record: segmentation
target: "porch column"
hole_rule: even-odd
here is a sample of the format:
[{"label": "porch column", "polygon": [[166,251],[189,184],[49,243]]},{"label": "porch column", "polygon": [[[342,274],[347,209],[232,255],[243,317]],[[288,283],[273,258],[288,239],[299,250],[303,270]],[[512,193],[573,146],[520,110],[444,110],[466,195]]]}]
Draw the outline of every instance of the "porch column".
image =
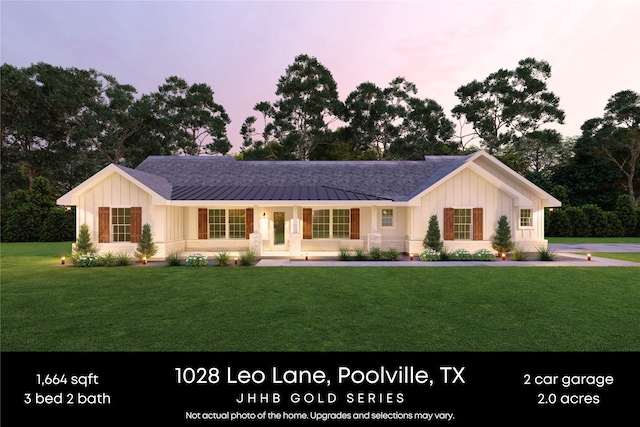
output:
[{"label": "porch column", "polygon": [[[262,242],[260,230],[261,227],[254,227],[254,231],[249,235],[250,243],[250,248],[256,253],[260,256],[262,255]],[[259,208],[256,204],[253,208],[253,224],[260,224],[261,213]]]},{"label": "porch column", "polygon": [[293,206],[293,218],[292,220],[293,224],[292,231],[289,237],[289,251],[291,256],[301,256],[301,248],[302,236],[299,232],[299,216],[298,218],[299,206]]},{"label": "porch column", "polygon": [[371,207],[371,231],[368,235],[367,244],[367,250],[372,250],[370,249],[374,247],[381,248],[381,234],[377,232],[378,217],[377,212],[379,208],[375,205]]}]

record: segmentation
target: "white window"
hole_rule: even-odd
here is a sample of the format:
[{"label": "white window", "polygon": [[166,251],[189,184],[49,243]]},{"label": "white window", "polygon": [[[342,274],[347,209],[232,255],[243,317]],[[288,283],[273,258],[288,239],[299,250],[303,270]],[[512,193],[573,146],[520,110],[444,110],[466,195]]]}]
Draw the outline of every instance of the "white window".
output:
[{"label": "white window", "polygon": [[532,227],[532,213],[531,209],[520,209],[520,227],[523,228],[528,227]]},{"label": "white window", "polygon": [[393,209],[382,209],[381,219],[381,223],[382,227],[393,227]]},{"label": "white window", "polygon": [[471,209],[454,209],[454,240],[467,240],[471,239],[471,228],[472,220]]}]

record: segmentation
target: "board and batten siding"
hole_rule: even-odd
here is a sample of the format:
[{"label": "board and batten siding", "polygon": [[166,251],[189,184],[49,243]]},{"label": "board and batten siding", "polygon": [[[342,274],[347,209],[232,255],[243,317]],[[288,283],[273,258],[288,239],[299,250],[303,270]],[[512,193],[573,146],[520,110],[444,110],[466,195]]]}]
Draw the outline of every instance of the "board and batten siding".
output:
[{"label": "board and batten siding", "polygon": [[151,204],[151,196],[145,191],[127,179],[116,173],[115,172],[80,195],[76,212],[77,229],[81,225],[85,223],[89,226],[92,240],[97,243],[98,241],[99,213],[99,207],[123,207],[121,208],[141,207],[141,224],[149,223],[156,239],[156,228],[154,222],[156,214],[156,207]]},{"label": "board and batten siding", "polygon": [[513,208],[513,199],[507,194],[500,190],[491,183],[471,170],[465,169],[423,196],[418,214],[414,215],[414,225],[411,229],[412,233],[411,239],[424,239],[430,215],[437,215],[441,231],[443,231],[444,221],[444,208],[483,208],[483,216],[482,226],[485,241],[492,235],[498,217],[504,214],[510,216]]}]

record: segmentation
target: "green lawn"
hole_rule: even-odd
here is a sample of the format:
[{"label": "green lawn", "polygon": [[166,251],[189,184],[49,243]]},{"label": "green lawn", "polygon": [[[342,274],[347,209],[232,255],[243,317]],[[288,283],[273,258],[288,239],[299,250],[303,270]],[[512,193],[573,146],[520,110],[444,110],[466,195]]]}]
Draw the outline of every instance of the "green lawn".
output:
[{"label": "green lawn", "polygon": [[640,283],[637,269],[598,267],[575,268],[555,267],[411,267],[335,267],[331,268],[275,267],[133,267],[83,268],[58,266],[59,256],[70,250],[69,243],[30,243],[1,245],[1,351],[640,351]]},{"label": "green lawn", "polygon": [[[640,263],[640,253],[616,252],[595,252],[590,254],[595,257],[607,258],[620,260]],[[587,255],[586,253],[582,253],[583,254]]]},{"label": "green lawn", "polygon": [[597,243],[604,244],[618,243],[627,244],[640,244],[640,237],[619,237],[605,238],[583,237],[548,237],[547,239],[549,243],[564,244],[581,244],[590,243],[599,244]]}]

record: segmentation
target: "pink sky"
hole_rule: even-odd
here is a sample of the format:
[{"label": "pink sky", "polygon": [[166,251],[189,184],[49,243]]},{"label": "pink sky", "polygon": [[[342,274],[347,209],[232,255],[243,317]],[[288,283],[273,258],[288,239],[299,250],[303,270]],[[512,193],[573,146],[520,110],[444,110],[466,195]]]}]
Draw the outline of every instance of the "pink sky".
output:
[{"label": "pink sky", "polygon": [[383,87],[399,75],[418,85],[417,97],[435,99],[449,115],[458,100],[453,93],[458,87],[503,68],[514,69],[518,61],[527,57],[549,61],[553,71],[548,86],[560,99],[560,105],[567,114],[565,125],[553,126],[566,136],[577,136],[585,120],[602,115],[608,97],[626,88],[640,92],[640,1],[451,1],[371,2],[366,1],[284,2],[266,1],[132,2],[7,2],[0,2],[1,61],[21,68],[40,61],[63,67],[91,68],[115,76],[119,82],[133,85],[141,93],[153,92],[169,76],[176,75],[191,83],[207,83],[215,92],[215,101],[224,106],[232,121],[227,131],[237,153],[241,142],[239,127],[258,101],[274,101],[277,81],[297,55],[304,53],[315,57],[333,73],[342,101],[361,83],[369,80]]}]

